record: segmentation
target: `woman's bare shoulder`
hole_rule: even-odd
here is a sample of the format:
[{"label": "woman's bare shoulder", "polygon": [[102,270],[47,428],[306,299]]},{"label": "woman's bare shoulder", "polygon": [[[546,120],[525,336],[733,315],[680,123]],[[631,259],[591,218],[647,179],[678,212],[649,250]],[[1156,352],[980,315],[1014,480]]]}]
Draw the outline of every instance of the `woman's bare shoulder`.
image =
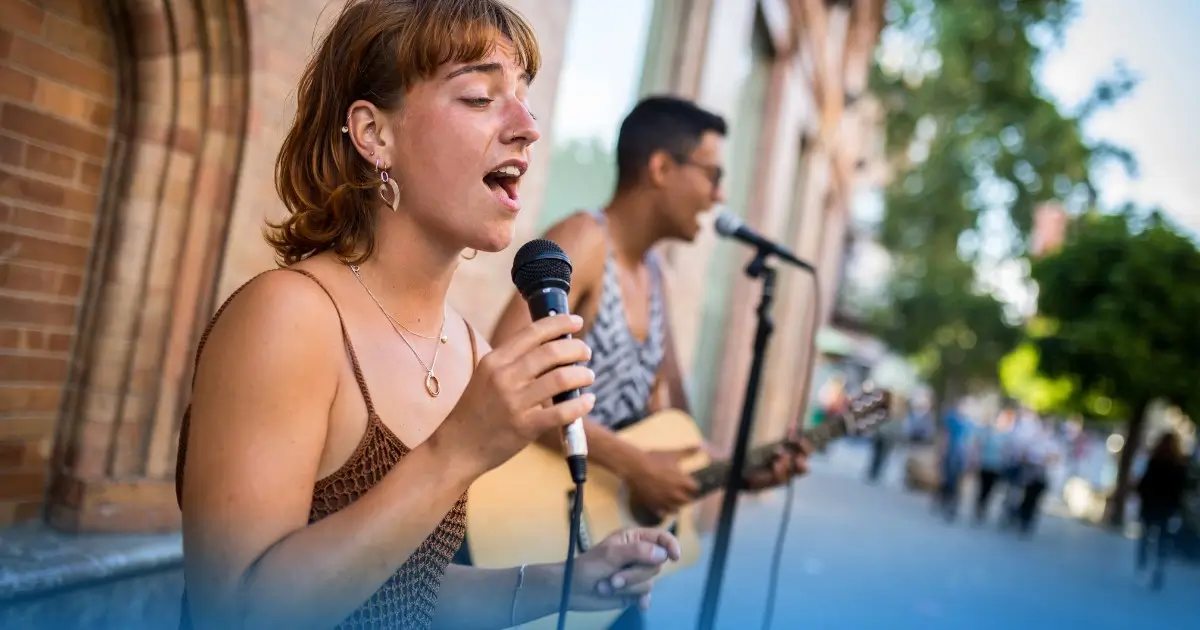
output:
[{"label": "woman's bare shoulder", "polygon": [[330,358],[340,351],[342,337],[339,317],[332,299],[316,281],[295,270],[279,269],[259,275],[240,288],[224,307],[211,329],[199,360],[202,371],[206,363],[224,372],[268,367],[274,370],[297,371],[303,367],[320,372],[325,364],[338,365]]}]

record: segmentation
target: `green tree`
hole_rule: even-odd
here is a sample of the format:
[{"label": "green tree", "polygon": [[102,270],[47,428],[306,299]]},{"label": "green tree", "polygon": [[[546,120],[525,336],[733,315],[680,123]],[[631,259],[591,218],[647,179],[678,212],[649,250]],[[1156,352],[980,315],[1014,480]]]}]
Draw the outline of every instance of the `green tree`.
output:
[{"label": "green tree", "polygon": [[1044,94],[1033,74],[1048,48],[1054,44],[1076,9],[1074,0],[892,0],[887,9],[887,21],[871,86],[887,112],[887,150],[896,175],[885,192],[886,211],[880,227],[880,242],[891,252],[895,266],[888,303],[875,317],[876,332],[897,351],[916,357],[944,403],[978,383],[995,384],[999,362],[1021,339],[1019,313],[1008,312],[985,282],[997,266],[1023,255],[1037,205],[1054,199],[1075,208],[1090,205],[1096,196],[1090,174],[1099,161],[1113,158],[1133,169],[1132,157],[1118,147],[1085,139],[1079,129],[1087,117],[1131,91],[1135,80],[1119,66],[1112,78],[1099,82],[1092,95],[1073,112],[1065,112]]},{"label": "green tree", "polygon": [[1048,333],[1034,339],[1040,355],[1040,370],[1048,376],[1070,379],[1078,390],[1092,393],[1097,400],[1112,400],[1112,406],[1127,418],[1127,439],[1119,461],[1117,487],[1108,505],[1108,522],[1118,526],[1124,519],[1123,509],[1132,461],[1139,447],[1144,417],[1150,403],[1159,399],[1178,406],[1192,419],[1200,418],[1200,295],[1200,253],[1195,244],[1176,231],[1156,212],[1145,214],[1127,208],[1115,214],[1089,213],[1076,221],[1060,251],[1035,263],[1031,272],[1039,287],[1038,311],[1052,323]]},{"label": "green tree", "polygon": [[1026,340],[1001,360],[999,368],[1000,381],[1005,393],[1040,414],[1053,413],[1074,412],[1079,411],[1074,404],[1075,390],[1072,380],[1066,377],[1050,378],[1041,373],[1039,369],[1040,358],[1038,350],[1034,342]]}]

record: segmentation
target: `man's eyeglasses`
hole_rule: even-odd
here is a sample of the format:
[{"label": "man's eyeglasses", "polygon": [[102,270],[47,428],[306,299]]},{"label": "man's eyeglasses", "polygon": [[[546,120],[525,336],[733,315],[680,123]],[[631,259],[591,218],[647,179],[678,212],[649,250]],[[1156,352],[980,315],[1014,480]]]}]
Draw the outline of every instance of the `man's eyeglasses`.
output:
[{"label": "man's eyeglasses", "polygon": [[712,165],[700,163],[688,160],[684,160],[680,164],[693,166],[700,169],[705,172],[708,178],[712,183],[715,189],[719,187],[723,176],[723,168],[718,165]]}]

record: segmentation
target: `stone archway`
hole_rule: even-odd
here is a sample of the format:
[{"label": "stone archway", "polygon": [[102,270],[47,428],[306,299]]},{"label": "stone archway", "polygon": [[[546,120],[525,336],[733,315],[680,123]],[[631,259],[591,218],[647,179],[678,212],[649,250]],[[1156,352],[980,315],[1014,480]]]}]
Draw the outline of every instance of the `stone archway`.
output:
[{"label": "stone archway", "polygon": [[116,137],[110,152],[72,360],[56,436],[46,517],[54,527],[71,531],[149,531],[175,529],[180,521],[172,485],[180,407],[190,381],[192,351],[210,314],[241,158],[248,103],[249,44],[243,0],[114,0],[106,4],[116,47],[117,77]]}]

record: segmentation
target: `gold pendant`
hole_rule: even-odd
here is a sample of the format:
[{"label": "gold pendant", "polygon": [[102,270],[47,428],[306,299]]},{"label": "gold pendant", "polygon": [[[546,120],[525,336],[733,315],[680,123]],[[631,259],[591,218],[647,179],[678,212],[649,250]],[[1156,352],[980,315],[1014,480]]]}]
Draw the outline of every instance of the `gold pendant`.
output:
[{"label": "gold pendant", "polygon": [[432,397],[437,397],[440,393],[440,383],[438,379],[434,374],[432,370],[430,370],[425,378],[424,385],[428,393]]}]

